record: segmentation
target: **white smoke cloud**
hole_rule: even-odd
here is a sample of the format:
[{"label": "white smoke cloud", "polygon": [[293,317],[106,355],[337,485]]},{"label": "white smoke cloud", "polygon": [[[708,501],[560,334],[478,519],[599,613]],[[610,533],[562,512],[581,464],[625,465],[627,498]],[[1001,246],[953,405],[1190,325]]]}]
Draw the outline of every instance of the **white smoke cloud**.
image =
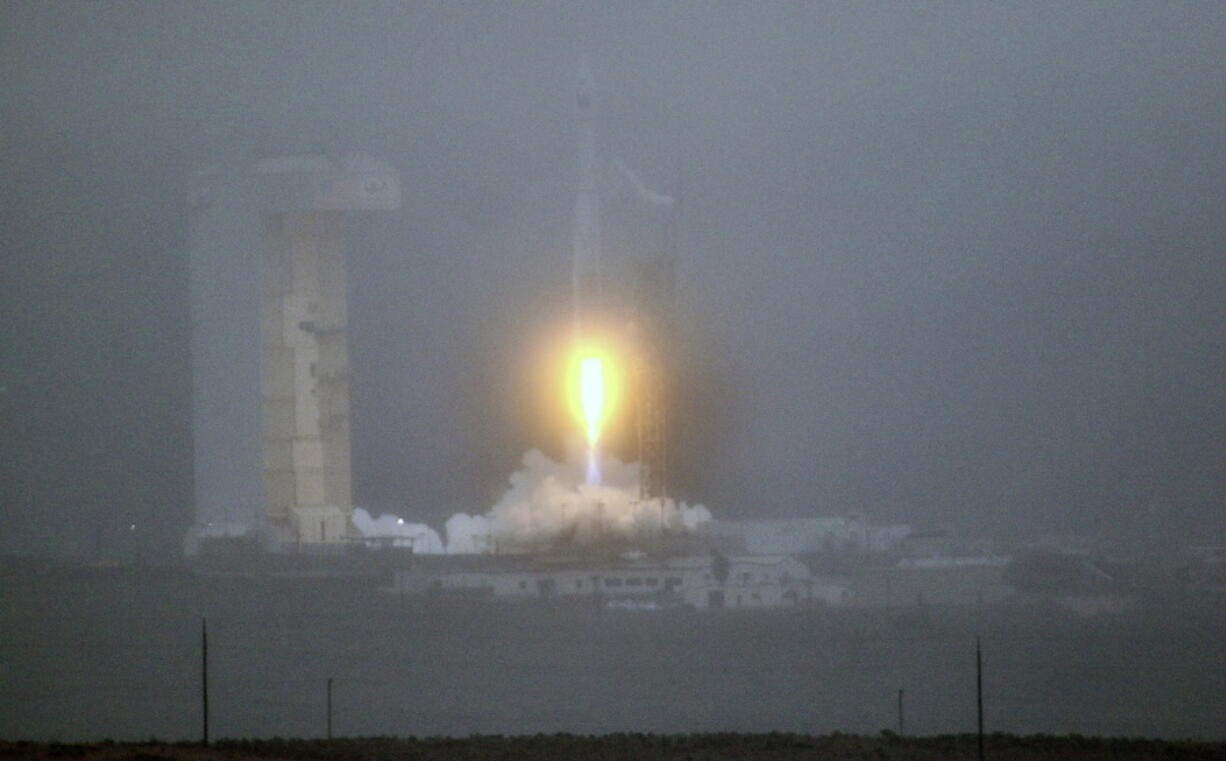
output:
[{"label": "white smoke cloud", "polygon": [[584,483],[585,457],[576,447],[561,463],[534,449],[524,455],[522,468],[510,476],[508,489],[486,515],[455,514],[445,522],[445,544],[434,530],[421,523],[408,523],[393,515],[383,515],[376,519],[360,508],[354,510],[354,524],[365,537],[382,537],[405,547],[411,542],[416,553],[475,554],[530,551],[555,548],[626,544],[660,535],[661,531],[676,533],[692,531],[712,517],[705,507],[667,499],[639,499],[639,464],[628,464],[608,455],[602,458],[603,484],[591,485]]},{"label": "white smoke cloud", "polygon": [[354,508],[352,516],[353,524],[365,538],[387,541],[394,546],[411,547],[416,554],[443,554],[444,545],[437,531],[425,524],[408,522],[397,516],[389,514],[382,514],[374,518],[364,508]]},{"label": "white smoke cloud", "polygon": [[[516,551],[623,542],[659,535],[662,529],[669,532],[691,531],[711,517],[705,506],[680,503],[670,499],[639,499],[639,464],[626,464],[611,456],[602,457],[603,484],[586,485],[584,456],[574,448],[564,462],[557,462],[536,450],[529,451],[523,458],[523,467],[511,476],[509,488],[485,517],[455,516],[448,523],[448,551]],[[452,538],[453,524],[464,533]]]},{"label": "white smoke cloud", "polygon": [[456,513],[446,521],[447,554],[481,554],[491,552],[493,547],[490,519],[484,516],[475,516],[464,513]]}]

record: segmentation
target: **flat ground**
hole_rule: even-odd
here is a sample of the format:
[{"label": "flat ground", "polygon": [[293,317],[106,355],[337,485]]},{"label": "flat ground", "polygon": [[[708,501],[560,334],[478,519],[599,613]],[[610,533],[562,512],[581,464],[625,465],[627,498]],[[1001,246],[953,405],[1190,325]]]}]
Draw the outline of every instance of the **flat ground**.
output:
[{"label": "flat ground", "polygon": [[[436,761],[564,759],[578,761],[634,760],[651,761],[747,760],[754,761],[828,760],[833,761],[952,761],[976,758],[976,737],[966,735],[925,738],[869,737],[848,735],[808,736],[783,734],[629,735],[586,737],[567,735],[543,735],[523,737],[476,737],[464,739],[390,739],[223,741],[208,749],[190,745],[138,744],[67,745],[0,743],[0,759],[76,759],[80,761],[210,761],[340,759]],[[996,761],[1081,760],[1226,759],[1226,743],[1204,743],[1069,737],[992,735],[985,742],[985,756]]]},{"label": "flat ground", "polygon": [[322,737],[325,729],[325,683],[333,677],[333,727],[338,736],[517,736],[561,732],[600,736],[622,732],[691,733],[780,731],[808,735],[840,731],[872,736],[897,726],[897,690],[905,689],[906,733],[925,736],[962,733],[975,728],[974,638],[983,636],[987,731],[1226,740],[1226,606],[1160,600],[1122,616],[1082,619],[1052,608],[935,608],[923,610],[628,611],[589,606],[506,605],[405,599],[346,581],[209,580],[185,576],[52,577],[0,579],[0,738],[71,742],[196,738],[200,728],[200,621],[209,618],[211,716],[213,737]]}]

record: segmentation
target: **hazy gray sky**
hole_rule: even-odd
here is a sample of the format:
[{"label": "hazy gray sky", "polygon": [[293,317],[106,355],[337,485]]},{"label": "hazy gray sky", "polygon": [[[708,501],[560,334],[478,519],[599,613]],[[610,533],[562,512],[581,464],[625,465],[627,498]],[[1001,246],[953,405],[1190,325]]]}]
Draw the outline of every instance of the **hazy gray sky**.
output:
[{"label": "hazy gray sky", "polygon": [[[0,12],[0,199],[0,387],[0,500],[8,549],[41,537],[73,539],[134,520],[175,542],[191,517],[185,181],[189,170],[240,152],[369,151],[398,167],[405,190],[402,212],[354,220],[350,252],[355,501],[435,521],[455,510],[487,508],[527,446],[554,448],[525,385],[535,337],[566,310],[574,163],[573,84],[578,56],[588,54],[599,83],[602,149],[636,167],[650,185],[681,197],[681,360],[685,363],[682,496],[703,501],[719,516],[853,513],[920,524],[955,519],[982,531],[1135,531],[1151,526],[1221,538],[1225,532],[1226,304],[1226,7],[1219,3],[308,3],[7,3]],[[610,198],[605,256],[624,259],[645,238],[625,199]]]}]

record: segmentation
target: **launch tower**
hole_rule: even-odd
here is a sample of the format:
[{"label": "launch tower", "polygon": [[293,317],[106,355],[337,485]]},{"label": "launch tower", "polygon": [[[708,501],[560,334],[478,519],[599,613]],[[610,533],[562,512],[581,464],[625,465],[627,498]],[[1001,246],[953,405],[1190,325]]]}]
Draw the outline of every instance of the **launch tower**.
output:
[{"label": "launch tower", "polygon": [[333,160],[318,155],[263,159],[249,166],[206,169],[193,178],[190,254],[196,536],[230,536],[260,533],[275,543],[340,543],[352,536],[349,423],[349,380],[344,230],[350,212],[399,208],[399,180],[394,170],[368,157],[354,156]]},{"label": "launch tower", "polygon": [[671,447],[673,435],[671,415],[672,405],[672,380],[675,374],[672,359],[675,337],[674,333],[675,259],[670,250],[658,255],[644,257],[637,261],[635,284],[634,316],[636,422],[639,457],[641,469],[640,498],[662,498],[670,496]]}]

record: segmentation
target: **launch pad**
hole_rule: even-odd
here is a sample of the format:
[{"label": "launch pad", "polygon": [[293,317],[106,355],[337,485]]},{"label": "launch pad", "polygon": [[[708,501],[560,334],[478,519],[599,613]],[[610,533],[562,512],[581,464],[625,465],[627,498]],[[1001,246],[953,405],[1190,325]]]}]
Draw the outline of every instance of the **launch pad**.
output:
[{"label": "launch pad", "polygon": [[[351,212],[399,209],[399,178],[393,169],[368,157],[287,156],[213,167],[193,176],[190,243],[192,318],[193,423],[196,523],[189,535],[188,552],[201,537],[260,537],[266,549],[346,545],[364,539],[354,522],[350,468],[349,378],[344,229]],[[558,515],[532,507],[508,521],[519,545],[539,544],[540,537],[642,535],[648,522],[657,538],[668,531],[670,510],[680,516],[689,508],[671,502],[672,386],[674,344],[675,214],[670,197],[648,191],[623,163],[604,161],[598,151],[594,78],[583,64],[577,82],[576,186],[571,254],[573,332],[559,405],[570,403],[575,429],[586,447],[582,474],[558,491],[531,495]],[[663,209],[668,231],[634,261],[602,262],[602,189],[617,168],[643,206]],[[487,523],[489,548],[499,519],[497,505],[489,514],[463,517]],[[616,461],[620,476],[607,479],[603,469]],[[574,528],[581,512],[588,530]],[[624,462],[637,463],[630,478]],[[520,543],[525,531],[538,539]],[[465,546],[476,546],[469,531]]]}]

